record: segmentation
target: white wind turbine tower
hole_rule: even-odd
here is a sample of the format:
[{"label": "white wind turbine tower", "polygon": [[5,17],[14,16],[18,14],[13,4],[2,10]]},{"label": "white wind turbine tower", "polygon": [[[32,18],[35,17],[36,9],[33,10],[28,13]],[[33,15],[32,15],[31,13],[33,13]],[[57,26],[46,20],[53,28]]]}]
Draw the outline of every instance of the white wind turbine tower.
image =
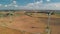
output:
[{"label": "white wind turbine tower", "polygon": [[[51,34],[50,23],[51,15],[53,11],[47,11],[49,12],[48,15],[48,21],[46,30],[47,34]],[[47,4],[51,1],[49,0],[47,0],[48,3]]]},{"label": "white wind turbine tower", "polygon": [[[15,11],[15,10],[18,6],[16,0],[13,0],[11,4],[9,5],[15,7],[11,9],[14,11]],[[10,21],[13,21],[13,17],[10,16]],[[14,14],[12,12],[9,13]]]},{"label": "white wind turbine tower", "polygon": [[[49,11],[48,17],[48,21],[46,30],[47,34],[51,34],[50,25],[50,20],[51,16],[50,18],[52,11],[51,12]],[[40,0],[41,3],[43,3],[43,0]],[[48,3],[47,4],[51,1],[49,0],[47,0]],[[34,0],[34,4],[35,2],[35,0]],[[36,8],[35,6],[34,8]],[[47,8],[47,7],[46,6],[46,8]],[[36,12],[37,12],[37,11],[36,10]]]},{"label": "white wind turbine tower", "polygon": [[[11,11],[10,10],[11,8],[10,7],[11,5],[9,3],[8,5],[4,5],[5,8],[9,8],[8,9],[9,14],[8,12],[9,15]],[[11,22],[12,19],[10,15],[9,19]]]},{"label": "white wind turbine tower", "polygon": [[[14,10],[16,10],[14,9],[18,7],[18,6],[16,2],[16,0],[12,0],[14,1],[10,4],[4,6],[9,9],[9,14],[13,14],[11,10],[11,9]],[[11,15],[10,16],[10,20],[9,18],[10,22],[10,24],[13,19]],[[10,8],[11,6],[12,8]],[[13,7],[14,7],[15,8],[13,8]]]}]

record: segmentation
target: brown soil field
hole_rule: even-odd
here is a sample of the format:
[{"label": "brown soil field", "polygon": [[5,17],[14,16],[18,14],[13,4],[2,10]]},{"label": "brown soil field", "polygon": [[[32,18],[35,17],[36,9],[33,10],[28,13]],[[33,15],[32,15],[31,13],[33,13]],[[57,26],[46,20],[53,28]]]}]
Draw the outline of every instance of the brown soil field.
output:
[{"label": "brown soil field", "polygon": [[[45,14],[32,13],[34,14],[30,16],[24,14],[24,12],[14,12],[12,16],[11,15],[9,16],[4,16],[0,17],[0,27],[1,25],[0,30],[1,30],[0,34],[2,31],[2,34],[40,34],[41,32],[41,34],[45,33],[45,31],[47,24],[48,16]],[[60,17],[56,15],[52,15],[51,18],[50,22],[51,34],[60,34],[60,29],[59,31],[60,27]],[[4,15],[9,12],[0,12],[3,13]]]},{"label": "brown soil field", "polygon": [[0,26],[0,34],[22,34],[22,32],[18,30],[12,29],[6,27]]}]

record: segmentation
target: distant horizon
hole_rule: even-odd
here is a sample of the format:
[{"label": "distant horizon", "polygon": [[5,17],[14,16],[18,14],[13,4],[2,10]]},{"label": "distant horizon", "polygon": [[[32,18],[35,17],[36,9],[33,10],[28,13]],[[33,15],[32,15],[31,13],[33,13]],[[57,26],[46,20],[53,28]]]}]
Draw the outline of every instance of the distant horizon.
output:
[{"label": "distant horizon", "polygon": [[60,0],[0,0],[0,10],[60,10]]}]

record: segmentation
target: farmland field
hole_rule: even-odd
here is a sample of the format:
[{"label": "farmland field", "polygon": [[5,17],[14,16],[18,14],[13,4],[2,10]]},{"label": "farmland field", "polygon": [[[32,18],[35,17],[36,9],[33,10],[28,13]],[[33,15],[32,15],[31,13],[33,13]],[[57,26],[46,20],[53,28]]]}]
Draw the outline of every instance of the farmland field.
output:
[{"label": "farmland field", "polygon": [[[47,24],[48,19],[48,15],[47,14],[37,13],[30,13],[26,14],[26,13],[22,11],[20,12],[21,11],[18,11],[14,12],[0,12],[0,32],[1,30],[0,34],[47,34],[45,32]],[[60,16],[57,14],[53,14],[55,15],[51,15],[50,25],[51,33],[52,34],[60,34],[60,29],[59,31],[60,27]]]}]

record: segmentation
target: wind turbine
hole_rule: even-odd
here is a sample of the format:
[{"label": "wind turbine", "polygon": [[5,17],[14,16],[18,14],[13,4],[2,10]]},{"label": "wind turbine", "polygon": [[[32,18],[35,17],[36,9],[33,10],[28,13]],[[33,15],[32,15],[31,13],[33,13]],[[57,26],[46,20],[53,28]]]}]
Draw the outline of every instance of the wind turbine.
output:
[{"label": "wind turbine", "polygon": [[[16,0],[12,0],[14,1],[10,4],[4,6],[4,7],[9,9],[9,11],[8,15],[10,15],[10,22],[11,22],[13,18],[12,19],[11,14],[13,14],[11,10],[10,6],[12,6],[13,9],[11,9],[13,10],[14,9],[14,11],[16,7],[17,9],[18,5],[16,4]],[[13,7],[14,7],[14,8],[13,8]]]},{"label": "wind turbine", "polygon": [[[51,34],[50,23],[50,22],[52,11],[47,11],[49,12],[48,15],[48,21],[46,29],[47,34]],[[50,0],[45,0],[48,2],[50,2]]]},{"label": "wind turbine", "polygon": [[[13,9],[11,9],[15,12],[15,10],[18,6],[16,0],[12,0],[12,3],[9,5],[12,6]],[[10,17],[10,21],[12,21],[13,17]],[[11,14],[13,13],[11,12],[10,12]],[[13,8],[13,7],[14,7],[15,8]]]},{"label": "wind turbine", "polygon": [[[48,11],[48,21],[46,29],[47,34],[51,34],[50,25],[50,18],[52,17],[50,17],[52,13],[52,11]],[[50,0],[45,0],[48,2],[47,5],[50,1]],[[43,0],[40,0],[40,2],[43,2]],[[35,2],[35,0],[34,0],[34,4]]]}]

